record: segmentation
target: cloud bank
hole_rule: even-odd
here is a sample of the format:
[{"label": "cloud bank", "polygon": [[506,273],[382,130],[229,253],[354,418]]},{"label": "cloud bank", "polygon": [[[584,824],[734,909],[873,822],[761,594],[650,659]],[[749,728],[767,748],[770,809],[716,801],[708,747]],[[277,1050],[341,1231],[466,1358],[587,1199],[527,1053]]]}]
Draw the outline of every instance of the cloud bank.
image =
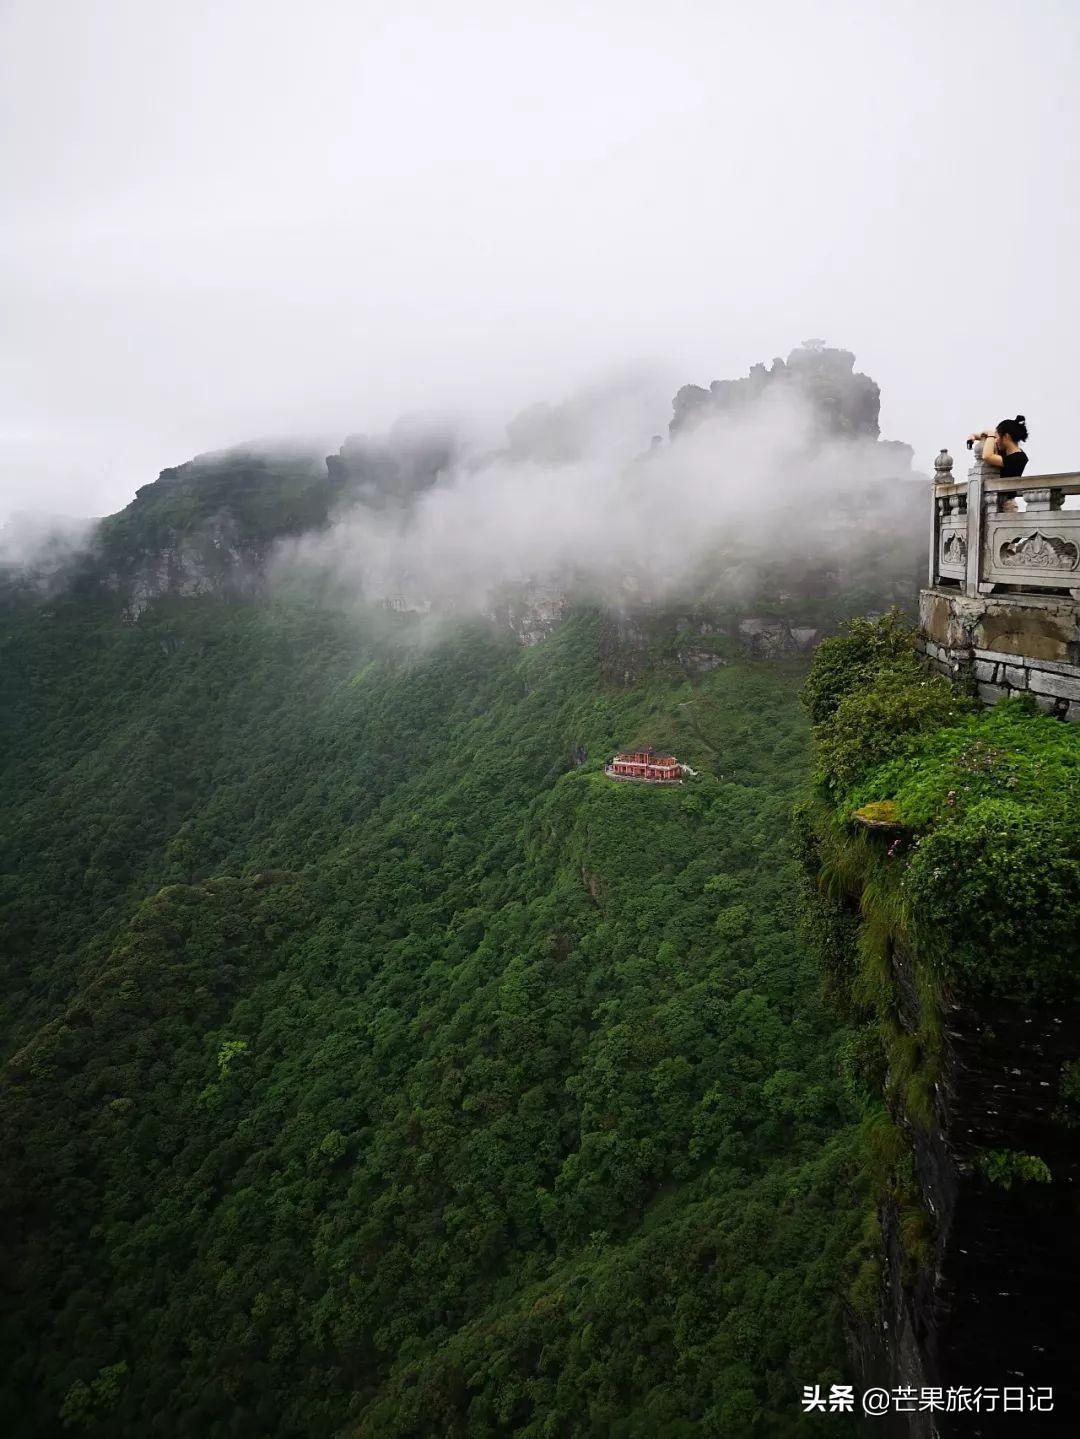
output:
[{"label": "cloud bank", "polygon": [[86,555],[93,545],[98,521],[19,511],[11,515],[0,527],[0,580],[41,593],[47,593],[62,582],[74,561]]},{"label": "cloud bank", "polygon": [[537,406],[507,426],[507,443],[492,452],[461,453],[430,485],[405,501],[377,507],[361,502],[343,510],[329,530],[283,545],[276,572],[284,579],[301,570],[323,574],[344,595],[405,610],[488,613],[500,595],[518,589],[620,602],[656,602],[713,589],[731,589],[762,566],[840,566],[884,540],[923,492],[910,468],[910,450],[859,436],[827,436],[813,405],[792,389],[768,391],[733,415],[708,415],[673,438],[646,439],[636,387],[612,383],[555,407]]}]

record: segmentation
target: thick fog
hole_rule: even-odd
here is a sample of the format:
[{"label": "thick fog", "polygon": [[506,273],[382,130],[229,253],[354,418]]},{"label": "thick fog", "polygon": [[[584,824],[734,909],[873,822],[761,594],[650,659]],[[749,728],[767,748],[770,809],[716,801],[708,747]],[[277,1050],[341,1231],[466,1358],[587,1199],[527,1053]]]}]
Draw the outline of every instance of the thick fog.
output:
[{"label": "thick fog", "polygon": [[[847,0],[763,0],[757,4],[458,0],[458,4],[165,0],[6,0],[0,10],[2,381],[0,389],[0,511],[100,514],[117,509],[162,468],[207,450],[265,435],[315,435],[332,450],[347,432],[386,429],[401,412],[445,409],[483,430],[535,400],[555,400],[628,366],[649,366],[667,388],[735,376],[813,334],[849,348],[883,388],[882,433],[911,443],[924,470],[938,447],[1019,410],[1028,415],[1033,472],[1080,468],[1080,443],[1073,439],[1077,221],[1080,10],[1072,1],[918,0],[889,8]],[[479,465],[455,477],[456,504],[518,486],[530,535],[544,532],[551,509],[529,510],[528,475]],[[513,551],[519,537],[491,529],[483,502],[468,544]],[[432,496],[414,538],[442,564],[440,518]],[[615,466],[600,471],[599,490],[615,505]],[[576,482],[568,471],[558,509],[570,509]]]}]

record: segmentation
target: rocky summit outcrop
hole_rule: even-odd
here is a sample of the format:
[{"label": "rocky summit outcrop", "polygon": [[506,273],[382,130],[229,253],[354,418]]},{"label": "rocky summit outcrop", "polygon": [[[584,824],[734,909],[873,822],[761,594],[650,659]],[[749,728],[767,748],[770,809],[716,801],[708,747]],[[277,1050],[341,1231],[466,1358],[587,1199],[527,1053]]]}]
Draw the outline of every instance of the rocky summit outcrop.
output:
[{"label": "rocky summit outcrop", "polygon": [[756,407],[768,393],[787,392],[808,403],[822,435],[879,438],[880,387],[867,375],[854,371],[855,354],[846,350],[828,347],[812,339],[790,353],[787,359],[775,358],[770,367],[756,363],[747,376],[737,380],[714,380],[707,389],[697,385],[686,385],[675,395],[674,414],[669,427],[673,437],[705,420],[737,415]]},{"label": "rocky summit outcrop", "polygon": [[398,422],[386,436],[349,435],[336,454],[325,457],[329,484],[338,502],[360,503],[373,510],[405,509],[422,493],[436,484],[442,474],[450,469],[458,458],[459,444],[449,427],[407,419]]}]

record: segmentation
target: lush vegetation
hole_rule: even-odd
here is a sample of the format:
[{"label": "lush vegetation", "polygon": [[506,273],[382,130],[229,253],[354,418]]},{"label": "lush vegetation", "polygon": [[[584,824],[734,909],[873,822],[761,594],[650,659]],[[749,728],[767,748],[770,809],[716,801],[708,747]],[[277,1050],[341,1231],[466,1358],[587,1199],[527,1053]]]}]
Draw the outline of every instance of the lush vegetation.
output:
[{"label": "lush vegetation", "polygon": [[[1072,997],[1077,991],[1080,942],[1080,730],[1038,713],[1028,697],[1005,700],[988,711],[971,702],[945,678],[929,676],[913,652],[914,634],[894,615],[879,621],[854,621],[846,634],[823,641],[805,695],[815,727],[818,780],[823,803],[816,812],[824,863],[840,881],[840,870],[861,870],[863,881],[941,978],[967,991],[1033,999]],[[889,831],[880,840],[865,837],[874,828]]]},{"label": "lush vegetation", "polygon": [[222,518],[248,545],[259,546],[286,533],[298,533],[324,522],[334,493],[321,456],[298,449],[270,451],[251,446],[207,455],[162,472],[158,480],[140,488],[129,506],[102,522],[100,541],[105,557],[114,565],[122,564],[126,556],[156,553],[183,534],[197,533],[200,526]]},{"label": "lush vegetation", "polygon": [[[907,1280],[929,1264],[934,1227],[914,1172],[911,1135],[940,1123],[936,1094],[942,1073],[945,1001],[997,998],[1038,1003],[1076,1000],[1080,975],[1080,728],[1036,712],[1034,704],[1015,698],[984,710],[947,679],[930,675],[915,653],[913,631],[894,613],[876,620],[857,620],[819,646],[803,696],[814,727],[815,774],[809,795],[796,809],[796,828],[807,878],[801,919],[801,936],[818,958],[830,1000],[852,1026],[841,1053],[849,1094],[863,1111],[864,1163],[883,1214],[891,1205]],[[1040,1156],[995,1149],[979,1157],[977,1169],[993,1185],[1051,1181],[1050,1170]],[[855,1306],[869,1316],[880,1302],[881,1244],[871,1220],[864,1236],[864,1256],[849,1293]],[[1062,1119],[1069,1123],[1072,1069],[1066,1065],[1061,1084]]]},{"label": "lush vegetation", "polygon": [[[806,774],[798,665],[730,663],[696,683],[649,674],[631,689],[601,682],[598,615],[580,611],[547,642],[526,651],[477,627],[426,640],[408,620],[336,615],[301,605],[159,602],[130,627],[91,603],[15,608],[5,614],[2,662],[4,1021],[0,1240],[8,1289],[3,1332],[5,1434],[120,1436],[500,1435],[739,1436],[846,1432],[841,1416],[802,1416],[801,1385],[845,1378],[837,1287],[862,1239],[858,1060],[822,1010],[816,973],[793,933],[797,867],[785,844],[790,805]],[[601,765],[613,748],[641,741],[671,746],[700,773],[680,788],[653,790],[606,780]]]}]

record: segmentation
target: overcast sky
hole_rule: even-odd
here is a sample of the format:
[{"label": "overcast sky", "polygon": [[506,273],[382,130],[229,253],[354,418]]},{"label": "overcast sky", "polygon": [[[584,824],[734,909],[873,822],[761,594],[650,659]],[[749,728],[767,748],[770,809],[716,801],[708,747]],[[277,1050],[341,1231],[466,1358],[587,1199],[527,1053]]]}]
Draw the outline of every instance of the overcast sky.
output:
[{"label": "overcast sky", "polygon": [[942,443],[961,450],[965,431],[1022,410],[1030,420],[1032,471],[1080,469],[1077,413],[1080,5],[1075,1],[781,0],[396,0],[0,0],[1,509],[96,515],[121,507],[138,485],[196,452],[267,434],[380,430],[403,411],[458,409],[488,419],[644,361],[678,384],[736,376],[813,335],[847,347],[883,387],[883,434],[913,443],[924,467]]}]

